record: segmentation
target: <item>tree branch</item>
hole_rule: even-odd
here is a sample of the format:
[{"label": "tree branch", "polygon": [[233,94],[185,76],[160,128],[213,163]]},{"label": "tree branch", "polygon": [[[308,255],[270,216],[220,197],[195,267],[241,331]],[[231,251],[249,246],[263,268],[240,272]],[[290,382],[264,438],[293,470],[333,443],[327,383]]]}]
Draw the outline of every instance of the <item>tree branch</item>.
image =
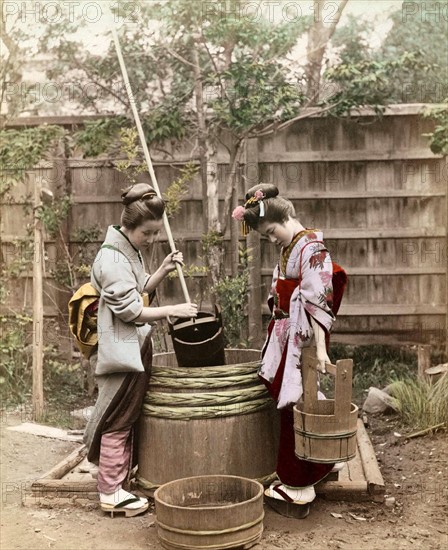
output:
[{"label": "tree branch", "polygon": [[331,25],[328,27],[329,31],[328,36],[328,40],[330,40],[333,35],[340,20],[343,12],[348,2],[348,0],[342,0],[338,7],[338,9],[334,20],[332,20]]},{"label": "tree branch", "polygon": [[193,63],[190,62],[184,58],[179,54],[173,50],[172,50],[166,46],[165,46],[168,53],[184,64],[188,66],[190,66],[194,68],[198,68],[200,71],[200,67],[198,67]]},{"label": "tree branch", "polygon": [[230,212],[230,208],[232,197],[234,191],[236,179],[236,168],[239,162],[243,148],[243,144],[245,143],[245,138],[240,138],[236,144],[234,156],[229,176],[226,183],[226,190],[224,202],[222,219],[221,226],[221,230],[222,234],[226,234],[225,233],[229,219]]},{"label": "tree branch", "polygon": [[[114,97],[127,108],[129,108],[129,103],[121,97],[110,88],[104,85],[95,78],[96,74],[88,71],[82,63],[74,56],[72,59],[76,66],[86,74],[87,78],[91,79],[95,85],[98,85],[101,89],[105,91],[113,97]],[[82,89],[78,82],[78,88]]]},{"label": "tree branch", "polygon": [[337,102],[324,108],[316,108],[314,112],[303,113],[281,124],[275,128],[271,130],[265,131],[264,129],[259,132],[254,132],[247,136],[249,137],[263,137],[271,134],[277,131],[283,130],[294,123],[300,120],[307,118],[311,116],[324,114],[324,113],[329,111],[336,106],[340,104],[343,100]]},{"label": "tree branch", "polygon": [[[209,49],[205,39],[202,33],[201,32],[202,43],[207,53],[215,71],[218,76],[219,85],[221,89],[221,96],[226,98],[230,105],[230,99],[227,94],[220,77],[220,71],[219,71],[214,58],[213,57]],[[224,68],[227,69],[227,67]]]}]

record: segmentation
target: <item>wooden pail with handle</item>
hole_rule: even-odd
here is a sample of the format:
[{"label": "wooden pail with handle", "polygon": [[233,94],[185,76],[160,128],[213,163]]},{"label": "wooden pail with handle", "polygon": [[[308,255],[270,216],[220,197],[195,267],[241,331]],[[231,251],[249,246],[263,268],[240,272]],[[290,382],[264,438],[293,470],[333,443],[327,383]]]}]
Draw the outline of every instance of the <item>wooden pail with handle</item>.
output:
[{"label": "wooden pail with handle", "polygon": [[347,461],[355,457],[357,444],[356,439],[358,408],[355,404],[351,403],[353,363],[351,359],[338,360],[336,365],[326,364],[327,372],[335,377],[335,399],[318,400],[318,383],[317,360],[315,348],[305,348],[302,352],[302,373],[304,393],[302,401],[294,406],[295,453],[298,458],[320,463],[331,463]]},{"label": "wooden pail with handle", "polygon": [[218,366],[224,365],[226,361],[224,350],[225,346],[221,310],[216,304],[215,309],[215,314],[202,311],[198,312],[197,318],[193,319],[178,319],[174,323],[168,322],[170,334],[172,338],[174,351],[176,355],[178,366],[188,368],[195,367]]}]

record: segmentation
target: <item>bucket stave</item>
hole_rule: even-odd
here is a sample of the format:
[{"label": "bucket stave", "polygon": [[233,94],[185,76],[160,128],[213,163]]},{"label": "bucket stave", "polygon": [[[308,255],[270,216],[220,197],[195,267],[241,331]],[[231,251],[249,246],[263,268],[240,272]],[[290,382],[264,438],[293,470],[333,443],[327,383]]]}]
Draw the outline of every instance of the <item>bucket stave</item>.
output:
[{"label": "bucket stave", "polygon": [[225,476],[209,475],[181,479],[170,482],[157,489],[154,496],[158,537],[163,547],[169,550],[182,550],[249,548],[256,544],[261,538],[263,530],[263,486],[258,482],[238,476]]},{"label": "bucket stave", "polygon": [[278,414],[274,403],[259,380],[257,373],[260,356],[259,350],[232,350],[226,349],[226,365],[215,367],[197,367],[189,369],[177,367],[175,353],[156,354],[148,392],[146,396],[139,427],[138,476],[140,487],[149,494],[159,486],[176,479],[202,475],[233,475],[267,482],[273,478],[276,467],[278,440]]}]

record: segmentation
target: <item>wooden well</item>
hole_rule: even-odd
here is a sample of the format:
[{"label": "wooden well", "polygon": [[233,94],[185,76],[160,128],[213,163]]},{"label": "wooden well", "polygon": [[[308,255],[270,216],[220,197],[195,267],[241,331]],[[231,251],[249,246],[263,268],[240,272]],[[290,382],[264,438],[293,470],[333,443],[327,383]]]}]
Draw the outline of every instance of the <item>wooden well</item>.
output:
[{"label": "wooden well", "polygon": [[248,549],[255,545],[261,538],[263,530],[263,486],[257,481],[235,476],[209,475],[179,479],[168,483],[157,489],[154,496],[157,521],[157,533],[162,546],[167,550],[230,549],[235,548]]},{"label": "wooden well", "polygon": [[226,366],[185,368],[178,367],[174,353],[155,354],[151,378],[139,426],[138,479],[139,487],[150,496],[158,486],[180,478],[204,475],[235,475],[257,480],[267,484],[275,478],[278,442],[278,414],[275,404],[258,378],[260,350],[239,350],[226,349]]},{"label": "wooden well", "polygon": [[335,376],[335,398],[327,400],[318,400],[317,391],[317,377],[315,348],[303,349],[302,364],[302,371],[304,391],[303,401],[294,407],[295,454],[299,458],[318,463],[331,463],[348,461],[355,457],[357,445],[356,435],[357,431],[358,408],[355,404],[351,403],[353,362],[351,359],[337,361],[336,366],[327,364],[327,371]]}]

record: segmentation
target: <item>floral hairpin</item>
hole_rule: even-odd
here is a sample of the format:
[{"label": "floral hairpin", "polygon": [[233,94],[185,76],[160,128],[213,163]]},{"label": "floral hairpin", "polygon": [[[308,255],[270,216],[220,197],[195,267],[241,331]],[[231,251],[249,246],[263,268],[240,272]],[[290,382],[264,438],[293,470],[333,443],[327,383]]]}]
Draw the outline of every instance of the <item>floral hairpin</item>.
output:
[{"label": "floral hairpin", "polygon": [[238,221],[242,222],[242,233],[245,237],[248,233],[250,228],[244,218],[246,210],[256,204],[259,204],[260,208],[259,217],[265,217],[265,207],[263,201],[266,196],[261,190],[257,190],[252,197],[247,200],[244,206],[239,206],[234,209],[232,214],[232,218]]}]

